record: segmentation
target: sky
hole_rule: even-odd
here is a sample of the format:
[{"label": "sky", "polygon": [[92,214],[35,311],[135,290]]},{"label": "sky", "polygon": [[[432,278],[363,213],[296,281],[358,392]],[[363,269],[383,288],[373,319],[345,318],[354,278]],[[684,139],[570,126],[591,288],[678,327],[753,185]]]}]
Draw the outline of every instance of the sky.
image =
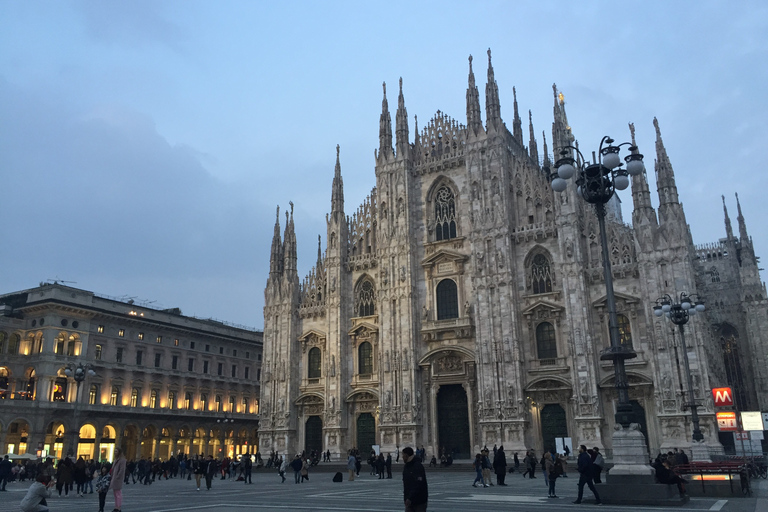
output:
[{"label": "sky", "polygon": [[[184,314],[261,328],[275,209],[294,203],[300,277],[307,273],[316,259],[318,233],[325,237],[337,143],[340,147],[346,211],[350,215],[376,185],[374,173],[383,82],[387,81],[393,120],[398,80],[401,76],[413,139],[413,115],[423,127],[438,109],[466,124],[467,57],[472,53],[484,117],[487,48],[491,48],[504,122],[512,128],[514,85],[523,119],[531,109],[540,152],[544,130],[551,145],[553,82],[564,93],[569,122],[582,150],[596,150],[603,135],[629,140],[628,122],[634,122],[640,151],[645,154],[654,205],[658,204],[653,170],[655,132],[652,121],[657,116],[695,244],[715,242],[724,235],[722,193],[736,230],[736,192],[758,255],[767,255],[768,174],[755,165],[765,161],[768,67],[768,3],[761,1],[650,1],[626,3],[587,1],[292,2],[254,1],[5,1],[0,2],[0,182],[1,213],[0,293],[31,288],[48,279],[158,307],[179,307]],[[625,221],[631,222],[631,193],[621,192]]]}]

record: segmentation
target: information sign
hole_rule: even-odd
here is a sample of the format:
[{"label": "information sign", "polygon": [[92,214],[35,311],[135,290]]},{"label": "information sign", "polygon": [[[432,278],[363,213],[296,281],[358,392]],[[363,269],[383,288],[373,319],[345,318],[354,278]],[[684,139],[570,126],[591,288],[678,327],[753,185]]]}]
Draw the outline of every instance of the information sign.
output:
[{"label": "information sign", "polygon": [[726,412],[717,412],[716,414],[718,425],[719,430],[722,432],[734,432],[738,430],[738,427],[736,413],[732,411],[728,411]]}]

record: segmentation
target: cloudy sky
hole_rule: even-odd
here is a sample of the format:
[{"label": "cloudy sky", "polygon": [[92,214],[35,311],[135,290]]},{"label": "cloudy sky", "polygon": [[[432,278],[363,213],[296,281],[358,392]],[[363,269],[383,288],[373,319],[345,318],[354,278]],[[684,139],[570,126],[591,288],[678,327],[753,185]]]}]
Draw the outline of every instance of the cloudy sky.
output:
[{"label": "cloudy sky", "polygon": [[[315,260],[317,233],[325,234],[336,145],[340,144],[348,214],[373,188],[382,80],[390,84],[390,105],[396,106],[396,83],[402,76],[407,109],[423,126],[439,109],[464,123],[468,54],[474,54],[479,88],[484,97],[486,50],[491,47],[504,120],[511,127],[513,85],[523,114],[531,108],[536,131],[551,133],[553,82],[565,95],[569,120],[583,149],[593,150],[604,133],[626,141],[628,121],[636,123],[638,144],[652,170],[654,132],[652,120],[658,118],[696,244],[715,241],[724,235],[720,195],[725,194],[735,227],[737,191],[759,255],[768,256],[765,147],[768,136],[766,85],[768,78],[768,5],[763,1],[525,2],[497,1],[382,2],[130,1],[0,1],[0,165],[2,208],[0,293],[24,289],[55,278],[104,295],[134,297],[195,315],[260,327],[275,207],[294,201],[301,275]],[[631,195],[624,191],[625,219],[630,220]]]}]

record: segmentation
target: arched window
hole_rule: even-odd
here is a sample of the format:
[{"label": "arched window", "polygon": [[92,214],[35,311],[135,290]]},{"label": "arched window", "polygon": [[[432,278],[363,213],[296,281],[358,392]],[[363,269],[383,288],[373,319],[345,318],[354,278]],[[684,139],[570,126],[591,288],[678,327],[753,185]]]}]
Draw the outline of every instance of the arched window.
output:
[{"label": "arched window", "polygon": [[619,337],[620,344],[625,346],[628,348],[632,348],[632,336],[630,323],[628,318],[624,315],[618,313],[617,320],[619,333],[620,339]]},{"label": "arched window", "polygon": [[531,272],[532,293],[535,294],[547,293],[552,291],[552,279],[550,263],[546,256],[542,254],[537,254],[532,260],[530,272]]},{"label": "arched window", "polygon": [[369,280],[365,278],[358,286],[356,297],[356,311],[359,317],[371,316],[375,314],[375,293],[373,283]]},{"label": "arched window", "polygon": [[359,361],[358,360],[359,368],[359,374],[364,375],[369,375],[373,373],[373,358],[372,347],[369,342],[364,342],[359,345],[358,351]]},{"label": "arched window", "polygon": [[26,372],[26,391],[25,396],[27,400],[32,400],[35,398],[36,378],[36,372],[34,368],[28,368]]},{"label": "arched window", "polygon": [[555,334],[555,330],[552,324],[547,322],[541,322],[536,328],[537,355],[539,360],[546,359],[553,359],[557,358],[557,350]]},{"label": "arched window", "polygon": [[158,394],[157,390],[153,389],[154,390],[151,390],[150,398],[149,407],[153,409],[157,407],[157,400]]},{"label": "arched window", "polygon": [[2,354],[4,350],[5,346],[5,342],[7,338],[7,333],[2,331],[0,331],[0,354]]},{"label": "arched window", "polygon": [[68,339],[67,350],[67,356],[74,356],[75,354],[75,350],[76,342],[80,340],[74,335],[70,335]]},{"label": "arched window", "polygon": [[201,411],[207,411],[208,409],[207,398],[208,400],[207,394],[203,393],[200,396]]},{"label": "arched window", "polygon": [[234,396],[230,396],[229,399],[229,412],[235,412],[235,398]]},{"label": "arched window", "polygon": [[117,406],[120,400],[120,391],[118,387],[119,386],[112,386],[110,397],[110,405],[115,406]]},{"label": "arched window", "polygon": [[318,347],[314,347],[309,350],[308,359],[308,379],[317,379],[321,377],[321,351]]},{"label": "arched window", "polygon": [[[258,414],[259,412],[259,401],[257,398],[254,402],[253,414]],[[244,400],[246,400],[245,398]]]},{"label": "arched window", "polygon": [[4,399],[9,398],[8,394],[9,384],[9,373],[6,367],[0,367],[0,399]]},{"label": "arched window", "polygon": [[718,330],[726,373],[726,378],[728,385],[732,387],[734,398],[734,404],[740,410],[744,410],[748,406],[746,393],[745,378],[739,352],[739,335],[737,330],[732,326],[728,324],[722,324]]},{"label": "arched window", "polygon": [[63,355],[64,353],[66,337],[65,333],[59,333],[59,334],[56,339],[55,348],[55,354]]},{"label": "arched window", "polygon": [[171,410],[175,409],[176,393],[172,391],[169,391],[168,396],[168,409],[172,409]]},{"label": "arched window", "polygon": [[457,284],[451,279],[444,279],[438,284],[436,289],[437,311],[437,320],[459,318]]},{"label": "arched window", "polygon": [[98,391],[98,387],[95,383],[90,386],[89,393],[88,404],[91,405],[97,404],[96,403]]},{"label": "arched window", "polygon": [[192,406],[192,393],[188,391],[185,395],[184,406],[185,409],[190,410]]},{"label": "arched window", "polygon": [[52,398],[52,401],[57,402],[63,402],[67,400],[67,394],[68,382],[66,377],[58,377],[54,382]]},{"label": "arched window", "polygon": [[222,403],[222,399],[221,395],[216,395],[215,398],[215,412],[221,412]]},{"label": "arched window", "polygon": [[19,334],[14,333],[10,337],[8,348],[8,355],[17,355],[18,353],[21,338]]},{"label": "arched window", "polygon": [[138,388],[133,388],[131,394],[130,407],[134,408],[137,407],[138,403],[139,392]]},{"label": "arched window", "polygon": [[711,282],[714,283],[718,283],[720,282],[720,278],[719,273],[716,267],[712,266],[709,272],[711,276]]},{"label": "arched window", "polygon": [[452,190],[447,186],[443,186],[437,190],[435,197],[435,240],[438,241],[451,239],[457,237],[456,224],[456,219],[455,196]]}]

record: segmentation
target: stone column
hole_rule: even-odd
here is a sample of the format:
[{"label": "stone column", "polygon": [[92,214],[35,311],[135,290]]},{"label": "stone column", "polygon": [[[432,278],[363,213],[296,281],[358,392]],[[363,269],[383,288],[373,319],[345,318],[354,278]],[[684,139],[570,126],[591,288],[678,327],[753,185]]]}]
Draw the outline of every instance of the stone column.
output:
[{"label": "stone column", "polygon": [[431,427],[430,432],[431,452],[436,453],[439,457],[437,442],[438,437],[437,430],[437,424],[438,420],[437,413],[437,396],[438,384],[433,380],[429,380],[429,396],[430,424]]},{"label": "stone column", "polygon": [[159,447],[162,436],[158,435],[152,439],[153,444],[152,449],[152,460],[154,460],[159,457],[158,456]]},{"label": "stone column", "polygon": [[[143,434],[138,434],[134,457],[133,458],[137,461],[141,459],[142,442],[144,438]],[[147,438],[150,439],[152,438]]]}]

